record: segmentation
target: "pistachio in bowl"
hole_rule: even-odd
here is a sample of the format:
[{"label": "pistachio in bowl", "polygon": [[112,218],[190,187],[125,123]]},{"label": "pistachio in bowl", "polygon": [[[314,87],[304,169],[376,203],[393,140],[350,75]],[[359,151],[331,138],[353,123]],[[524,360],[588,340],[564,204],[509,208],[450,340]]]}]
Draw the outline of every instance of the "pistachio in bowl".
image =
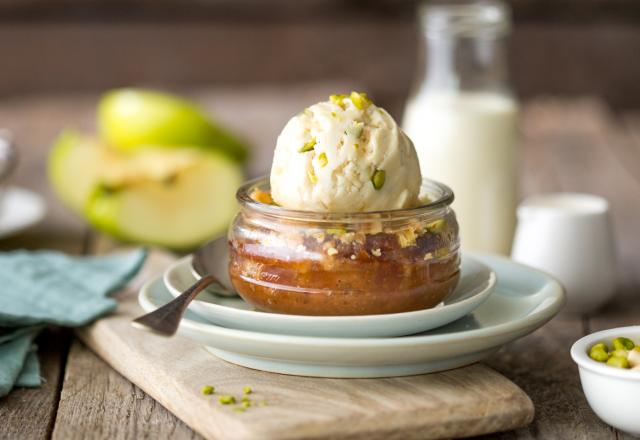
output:
[{"label": "pistachio in bowl", "polygon": [[581,383],[588,402],[595,413],[607,424],[636,436],[640,436],[640,351],[638,347],[640,343],[640,325],[638,326],[623,327],[597,332],[586,336],[575,342],[571,349],[571,356],[578,365]]}]

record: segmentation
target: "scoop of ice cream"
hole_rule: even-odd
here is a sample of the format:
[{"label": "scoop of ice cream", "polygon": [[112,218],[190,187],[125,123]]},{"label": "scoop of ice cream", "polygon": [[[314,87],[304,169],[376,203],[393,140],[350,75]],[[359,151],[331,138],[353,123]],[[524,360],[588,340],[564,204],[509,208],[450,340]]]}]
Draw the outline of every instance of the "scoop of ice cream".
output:
[{"label": "scoop of ice cream", "polygon": [[278,138],[270,176],[272,196],[275,202],[284,208],[322,212],[361,212],[407,208],[417,205],[421,182],[420,168],[414,146],[411,141],[386,111],[372,103],[365,94],[353,92],[349,95],[332,95],[330,100],[313,105],[289,120]]}]

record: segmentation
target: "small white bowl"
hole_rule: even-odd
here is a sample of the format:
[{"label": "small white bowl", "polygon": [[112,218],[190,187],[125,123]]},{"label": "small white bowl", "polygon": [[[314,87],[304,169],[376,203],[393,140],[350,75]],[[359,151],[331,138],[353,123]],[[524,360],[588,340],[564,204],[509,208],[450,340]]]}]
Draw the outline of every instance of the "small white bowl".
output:
[{"label": "small white bowl", "polygon": [[626,337],[632,339],[636,344],[640,343],[640,326],[621,327],[597,332],[584,337],[575,342],[571,349],[571,356],[578,365],[581,382],[588,403],[601,420],[610,425],[634,436],[640,436],[640,371],[615,368],[593,360],[588,355],[589,348],[597,343],[604,342],[610,347],[613,339],[617,337]]}]

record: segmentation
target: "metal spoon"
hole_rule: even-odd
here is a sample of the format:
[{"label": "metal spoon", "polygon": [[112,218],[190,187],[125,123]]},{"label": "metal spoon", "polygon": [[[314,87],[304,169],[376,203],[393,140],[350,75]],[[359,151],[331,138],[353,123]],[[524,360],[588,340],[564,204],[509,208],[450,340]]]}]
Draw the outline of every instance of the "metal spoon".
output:
[{"label": "metal spoon", "polygon": [[[218,274],[220,278],[224,278],[220,268],[222,267],[226,268],[229,259],[227,243],[225,239],[217,239],[205,244],[193,253],[192,264],[195,274],[200,277],[204,277],[213,274]],[[231,288],[226,287],[224,283],[219,283],[214,289],[209,289],[209,292],[220,297],[238,297],[237,292]]]},{"label": "metal spoon", "polygon": [[214,283],[219,283],[217,279],[211,275],[207,275],[197,281],[189,288],[184,292],[168,303],[159,308],[132,321],[132,325],[137,328],[154,332],[164,336],[173,336],[176,332],[183,315],[191,301],[205,288]]}]

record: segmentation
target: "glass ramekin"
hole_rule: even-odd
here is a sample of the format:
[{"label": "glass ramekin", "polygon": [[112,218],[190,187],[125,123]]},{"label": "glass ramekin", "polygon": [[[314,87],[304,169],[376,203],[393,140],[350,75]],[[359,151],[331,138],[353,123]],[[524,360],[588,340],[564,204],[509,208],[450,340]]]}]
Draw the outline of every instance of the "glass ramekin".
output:
[{"label": "glass ramekin", "polygon": [[253,200],[252,193],[269,191],[268,177],[247,182],[238,190],[237,198],[240,203],[240,210],[229,231],[230,264],[229,271],[233,285],[243,299],[260,310],[289,314],[308,315],[361,315],[405,312],[433,307],[453,291],[458,281],[460,263],[458,225],[452,208],[453,192],[445,185],[424,179],[420,198],[428,200],[421,206],[409,209],[350,213],[323,213],[291,210]]}]

